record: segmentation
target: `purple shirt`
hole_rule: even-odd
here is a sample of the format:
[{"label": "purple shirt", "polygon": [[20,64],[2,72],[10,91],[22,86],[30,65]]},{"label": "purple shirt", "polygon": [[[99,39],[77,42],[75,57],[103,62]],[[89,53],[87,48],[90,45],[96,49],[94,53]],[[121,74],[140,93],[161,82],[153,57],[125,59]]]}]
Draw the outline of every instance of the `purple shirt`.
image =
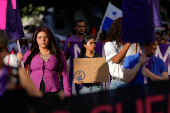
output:
[{"label": "purple shirt", "polygon": [[[70,41],[70,43],[73,42],[82,42],[83,40],[83,38],[77,38],[75,34],[74,36],[68,38],[66,41],[64,49],[64,53],[66,53],[67,49],[68,51],[67,42]],[[70,57],[70,68],[74,67],[73,66],[73,59],[75,58]]]},{"label": "purple shirt", "polygon": [[[40,85],[42,78],[43,77],[44,77],[45,89],[46,92],[54,92],[60,89],[60,86],[58,72],[58,62],[55,56],[51,54],[51,55],[47,62],[45,63],[39,55],[37,52],[32,60],[30,66],[31,74],[30,72],[30,77],[34,84],[38,90],[40,89]],[[69,81],[67,66],[66,60],[65,56],[61,50],[61,57],[60,55],[62,62],[62,68],[63,72],[61,73],[63,82],[63,86],[65,94],[68,96],[72,95],[71,94],[71,89]],[[23,62],[25,62],[27,58],[30,54],[30,50],[28,50],[25,54],[23,60]]]},{"label": "purple shirt", "polygon": [[[68,38],[66,41],[64,49],[64,53],[66,53],[67,49],[68,51],[67,42],[70,41],[70,43],[73,42],[82,42],[83,40],[83,38],[77,38],[76,35],[72,35],[74,36]],[[72,85],[73,75],[73,59],[75,58],[70,55],[70,67],[69,65],[70,69],[69,71],[70,77],[70,82]]]},{"label": "purple shirt", "polygon": [[68,38],[65,43],[64,52],[64,53],[68,50],[67,43],[68,41],[73,42],[82,42],[83,40],[83,38],[77,38],[76,35],[72,35],[74,36]]}]

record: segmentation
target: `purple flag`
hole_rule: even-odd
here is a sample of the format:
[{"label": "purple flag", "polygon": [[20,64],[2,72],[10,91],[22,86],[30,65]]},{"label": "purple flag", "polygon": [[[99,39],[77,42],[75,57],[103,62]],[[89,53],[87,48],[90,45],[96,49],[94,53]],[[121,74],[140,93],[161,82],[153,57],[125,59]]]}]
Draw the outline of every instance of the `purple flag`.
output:
[{"label": "purple flag", "polygon": [[156,26],[160,26],[161,24],[160,19],[159,8],[159,4],[158,0],[124,0],[123,3],[122,7],[123,13],[122,24],[123,42],[128,43],[126,42],[133,43],[141,43],[152,42],[156,40],[155,27]]},{"label": "purple flag", "polygon": [[25,37],[23,29],[23,27],[21,19],[20,14],[18,7],[17,0],[16,3],[16,9],[13,9],[11,2],[11,0],[8,0],[7,7],[7,17],[6,28],[5,32],[9,37],[10,40],[15,39],[20,39],[24,37]]},{"label": "purple flag", "polygon": [[14,10],[13,11],[11,0],[7,0],[7,8],[6,21],[6,30],[15,30],[17,25],[16,16]]},{"label": "purple flag", "polygon": [[154,0],[153,5],[154,21],[155,26],[162,26],[160,13],[159,8],[159,1],[158,0]]}]

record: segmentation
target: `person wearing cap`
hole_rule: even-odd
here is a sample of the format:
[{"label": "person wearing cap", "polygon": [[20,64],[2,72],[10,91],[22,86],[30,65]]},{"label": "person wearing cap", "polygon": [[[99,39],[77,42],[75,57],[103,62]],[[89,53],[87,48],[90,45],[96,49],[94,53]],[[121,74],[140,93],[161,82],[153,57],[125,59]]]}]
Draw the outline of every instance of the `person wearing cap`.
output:
[{"label": "person wearing cap", "polygon": [[164,31],[161,31],[161,35],[164,40],[165,40],[165,43],[163,44],[170,44],[168,40],[169,38],[168,32],[166,30],[162,30]]}]

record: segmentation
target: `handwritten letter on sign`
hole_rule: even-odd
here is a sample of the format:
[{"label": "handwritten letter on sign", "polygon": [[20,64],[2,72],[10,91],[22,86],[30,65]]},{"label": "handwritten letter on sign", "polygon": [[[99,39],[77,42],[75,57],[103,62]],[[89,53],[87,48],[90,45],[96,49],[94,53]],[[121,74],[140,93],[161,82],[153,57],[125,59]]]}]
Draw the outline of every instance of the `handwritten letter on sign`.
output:
[{"label": "handwritten letter on sign", "polygon": [[109,70],[107,62],[106,64],[106,59],[105,57],[102,57],[98,58],[74,58],[74,83],[77,83],[79,81],[83,81],[85,83],[94,83],[94,81],[101,82],[109,82]]}]

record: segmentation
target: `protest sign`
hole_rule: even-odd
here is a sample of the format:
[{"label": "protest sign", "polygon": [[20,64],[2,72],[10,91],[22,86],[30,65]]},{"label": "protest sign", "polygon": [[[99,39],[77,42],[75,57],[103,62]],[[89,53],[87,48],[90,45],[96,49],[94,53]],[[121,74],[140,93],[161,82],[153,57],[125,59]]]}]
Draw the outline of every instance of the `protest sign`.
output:
[{"label": "protest sign", "polygon": [[83,81],[83,83],[94,83],[94,81],[101,82],[109,82],[109,70],[107,62],[106,64],[106,59],[105,57],[101,57],[99,58],[75,58],[74,61],[74,83],[77,83],[79,81]]}]

